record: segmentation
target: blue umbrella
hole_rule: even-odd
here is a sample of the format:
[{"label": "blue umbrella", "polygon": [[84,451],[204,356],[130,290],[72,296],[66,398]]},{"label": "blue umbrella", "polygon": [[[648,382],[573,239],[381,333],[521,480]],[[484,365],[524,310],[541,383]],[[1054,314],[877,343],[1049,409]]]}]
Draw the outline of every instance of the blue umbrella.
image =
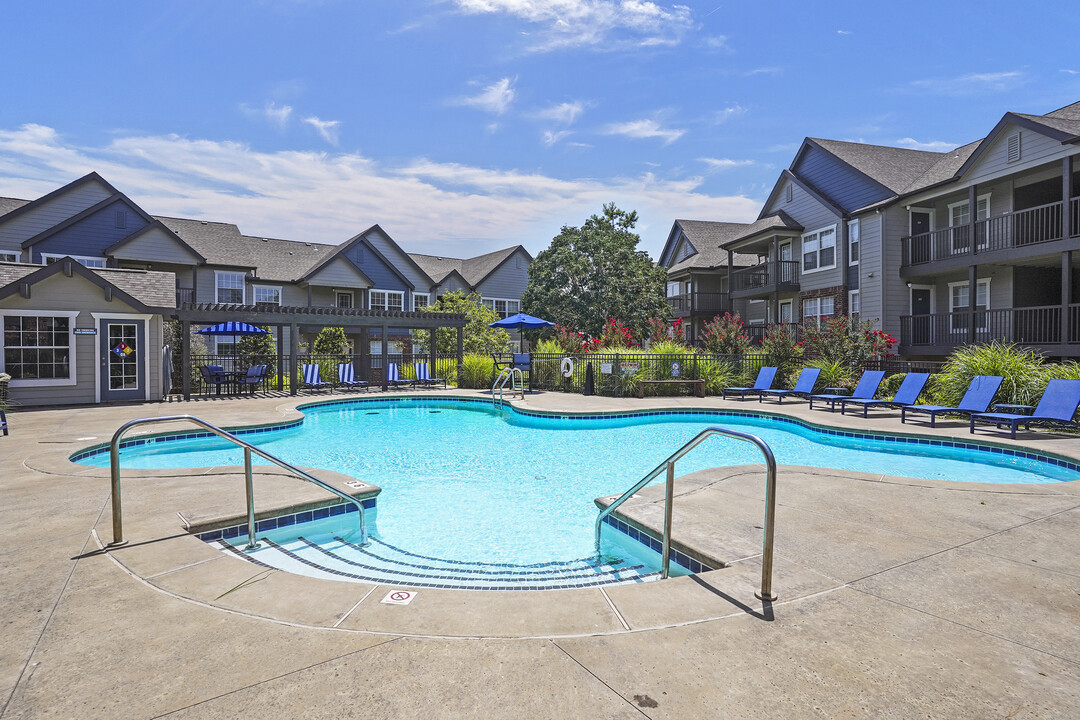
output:
[{"label": "blue umbrella", "polygon": [[196,331],[196,334],[211,335],[229,335],[233,337],[234,348],[234,352],[238,350],[236,346],[236,336],[249,336],[270,334],[270,331],[264,329],[244,322],[228,321]]},{"label": "blue umbrella", "polygon": [[[494,327],[506,329],[517,329],[519,332],[524,329],[537,329],[554,326],[554,323],[523,313],[519,313],[512,316],[490,323],[488,327]],[[519,351],[523,348],[523,337],[520,341]]]}]

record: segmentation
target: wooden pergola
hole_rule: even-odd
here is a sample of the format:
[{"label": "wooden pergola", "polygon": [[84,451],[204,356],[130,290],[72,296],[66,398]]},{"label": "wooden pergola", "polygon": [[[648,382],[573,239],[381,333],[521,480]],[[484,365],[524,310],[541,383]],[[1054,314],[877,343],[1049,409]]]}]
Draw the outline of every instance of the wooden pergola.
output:
[{"label": "wooden pergola", "polygon": [[437,357],[436,331],[440,328],[457,328],[457,366],[460,375],[463,356],[463,330],[467,322],[466,316],[461,314],[375,310],[312,306],[297,307],[211,304],[207,303],[186,303],[171,315],[181,323],[182,351],[183,393],[185,400],[191,400],[191,325],[212,325],[227,321],[243,322],[259,326],[271,326],[277,329],[278,378],[284,374],[284,358],[281,340],[285,326],[289,328],[290,347],[289,360],[290,393],[296,396],[299,384],[297,376],[300,327],[341,327],[347,332],[360,333],[361,364],[366,367],[368,363],[368,332],[377,329],[381,331],[382,390],[388,390],[385,368],[388,364],[388,338],[390,329],[419,329],[430,330],[430,365],[434,369]]}]

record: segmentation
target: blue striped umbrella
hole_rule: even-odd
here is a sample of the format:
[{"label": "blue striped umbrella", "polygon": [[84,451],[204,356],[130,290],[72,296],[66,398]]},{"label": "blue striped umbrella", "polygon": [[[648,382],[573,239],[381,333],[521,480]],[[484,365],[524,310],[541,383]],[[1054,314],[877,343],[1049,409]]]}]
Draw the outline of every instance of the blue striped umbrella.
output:
[{"label": "blue striped umbrella", "polygon": [[268,330],[242,322],[228,321],[196,331],[196,334],[213,335],[254,335],[271,334]]}]

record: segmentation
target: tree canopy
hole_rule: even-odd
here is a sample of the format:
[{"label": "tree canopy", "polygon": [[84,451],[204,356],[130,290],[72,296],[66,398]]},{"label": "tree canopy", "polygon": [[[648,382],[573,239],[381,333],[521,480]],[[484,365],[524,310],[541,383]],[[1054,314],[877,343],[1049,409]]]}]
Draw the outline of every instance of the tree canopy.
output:
[{"label": "tree canopy", "polygon": [[547,249],[539,254],[529,268],[529,281],[522,299],[523,311],[595,337],[601,335],[607,319],[612,318],[633,329],[636,336],[641,337],[651,317],[666,317],[669,312],[665,298],[666,269],[656,266],[645,251],[636,250],[641,238],[632,231],[637,221],[637,211],[624,212],[611,203],[603,206],[603,215],[592,215],[581,228],[565,226]]},{"label": "tree canopy", "polygon": [[[499,314],[482,304],[480,296],[474,293],[467,296],[459,290],[441,295],[435,303],[424,308],[424,312],[464,314],[468,320],[463,332],[463,349],[465,354],[487,354],[506,351],[510,344],[510,335],[504,329],[488,327],[489,323],[500,320]],[[441,354],[453,354],[457,352],[457,336],[455,328],[439,328],[437,336],[437,352]],[[419,330],[414,332],[414,343],[422,347],[428,347],[429,331]]]}]

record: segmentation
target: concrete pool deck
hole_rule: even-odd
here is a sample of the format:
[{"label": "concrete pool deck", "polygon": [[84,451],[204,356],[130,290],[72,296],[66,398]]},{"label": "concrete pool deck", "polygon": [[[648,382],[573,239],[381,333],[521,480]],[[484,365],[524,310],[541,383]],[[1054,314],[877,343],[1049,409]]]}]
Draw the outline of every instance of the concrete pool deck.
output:
[{"label": "concrete pool deck", "polygon": [[[133,418],[188,413],[225,427],[296,418],[298,404],[347,396],[337,394],[45,410],[9,414],[13,435],[0,439],[0,613],[4,633],[0,648],[0,717],[367,717],[650,717],[654,718],[845,717],[1039,718],[1080,716],[1080,483],[1001,485],[925,481],[852,472],[780,467],[773,605],[758,601],[764,472],[756,467],[723,468],[684,476],[677,482],[674,531],[680,542],[731,564],[723,569],[668,581],[597,589],[519,593],[422,590],[408,607],[381,604],[390,587],[320,581],[259,568],[226,556],[185,534],[176,512],[235,512],[243,506],[242,474],[229,468],[204,471],[124,471],[125,547],[102,553],[111,532],[107,471],[68,463],[69,454],[107,439],[120,424]],[[805,403],[766,404],[693,398],[613,399],[538,392],[515,404],[538,410],[577,412],[673,407],[768,410],[822,424],[971,440],[966,423],[946,421],[937,428],[901,423],[892,411],[868,420],[808,409]],[[260,502],[302,502],[311,499],[312,488],[260,471],[255,488]],[[1080,459],[1080,437],[1041,430],[1019,435],[1017,445]],[[653,486],[623,506],[627,517],[653,528],[662,521],[661,488]],[[980,432],[975,438],[1011,446],[1007,436]],[[429,396],[477,395],[468,391],[424,391]]]}]

